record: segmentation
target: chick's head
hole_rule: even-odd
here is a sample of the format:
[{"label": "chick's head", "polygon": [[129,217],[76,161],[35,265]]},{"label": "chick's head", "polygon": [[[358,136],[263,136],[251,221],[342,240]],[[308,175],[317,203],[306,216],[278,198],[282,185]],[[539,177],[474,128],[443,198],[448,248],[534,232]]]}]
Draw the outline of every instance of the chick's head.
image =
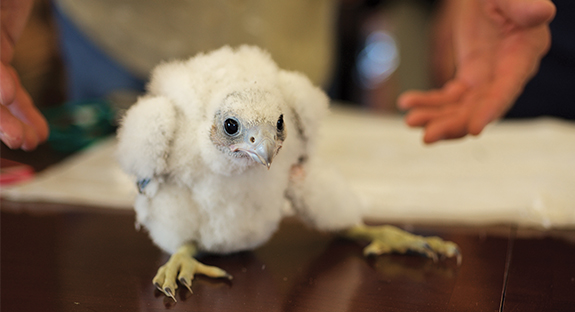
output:
[{"label": "chick's head", "polygon": [[209,139],[228,161],[243,167],[262,165],[269,169],[272,163],[282,146],[287,134],[284,121],[283,100],[278,90],[250,88],[245,90],[232,92],[227,95],[214,115]]}]

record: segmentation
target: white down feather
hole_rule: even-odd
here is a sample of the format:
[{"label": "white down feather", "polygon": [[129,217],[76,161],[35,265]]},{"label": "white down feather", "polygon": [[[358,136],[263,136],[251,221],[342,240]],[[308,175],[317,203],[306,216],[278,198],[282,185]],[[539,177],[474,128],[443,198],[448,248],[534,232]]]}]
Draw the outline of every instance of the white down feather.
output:
[{"label": "white down feather", "polygon": [[[280,70],[267,53],[256,47],[242,46],[236,49],[225,47],[207,54],[200,54],[185,61],[174,61],[161,64],[153,71],[146,96],[142,97],[127,113],[119,132],[118,158],[123,169],[138,180],[149,179],[151,187],[138,196],[135,202],[137,221],[148,230],[153,241],[166,252],[173,253],[184,243],[193,242],[203,251],[225,253],[254,248],[266,242],[277,228],[285,210],[286,194],[303,197],[292,201],[297,212],[313,225],[321,229],[336,230],[359,223],[361,216],[360,204],[339,177],[334,175],[323,178],[313,167],[316,162],[313,152],[320,121],[327,111],[328,97],[302,74]],[[252,102],[240,110],[242,117],[256,119],[283,112],[287,136],[270,169],[250,160],[233,159],[215,147],[209,136],[215,115],[228,95],[234,92],[262,91],[262,102]],[[303,168],[310,173],[311,179],[301,181],[290,177],[292,168],[305,158]]]}]

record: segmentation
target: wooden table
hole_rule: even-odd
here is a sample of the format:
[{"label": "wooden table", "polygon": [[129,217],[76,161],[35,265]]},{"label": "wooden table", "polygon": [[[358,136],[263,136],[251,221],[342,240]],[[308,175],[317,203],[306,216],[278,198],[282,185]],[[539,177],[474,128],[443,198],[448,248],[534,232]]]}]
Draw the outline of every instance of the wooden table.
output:
[{"label": "wooden table", "polygon": [[[460,244],[464,261],[459,268],[453,259],[437,262],[414,255],[389,255],[366,259],[362,255],[362,245],[333,235],[310,230],[293,218],[285,220],[276,235],[265,245],[257,250],[224,256],[205,255],[201,259],[204,263],[219,266],[235,276],[231,282],[198,276],[193,282],[193,295],[184,288],[177,289],[177,304],[156,290],[150,281],[158,268],[169,258],[152,244],[146,233],[134,229],[134,212],[40,203],[25,204],[1,201],[1,311],[163,311],[167,309],[177,311],[575,311],[575,231],[529,231],[506,225],[487,227],[461,227],[438,225],[416,225],[409,228],[414,233],[425,235],[437,235]],[[35,154],[10,153],[3,150],[3,156],[33,164],[40,170],[59,158],[46,159],[41,150]],[[34,155],[42,155],[40,162]]]},{"label": "wooden table", "polygon": [[178,290],[176,304],[154,289],[151,280],[157,268],[167,260],[167,256],[152,244],[146,233],[135,231],[133,212],[40,204],[17,204],[4,201],[2,205],[1,224],[1,308],[2,312],[19,311],[159,311],[169,309],[175,311],[575,311],[575,249],[573,232],[542,233],[522,231],[509,226],[501,226],[488,228],[432,226],[415,226],[413,232],[428,235],[438,235],[458,243],[463,252],[463,263],[459,268],[453,259],[437,263],[418,256],[389,255],[366,259],[362,255],[362,245],[328,234],[315,232],[293,219],[286,220],[270,242],[258,250],[225,256],[203,256],[204,263],[220,266],[235,277],[231,282],[198,276],[194,281],[192,295],[184,287]]}]

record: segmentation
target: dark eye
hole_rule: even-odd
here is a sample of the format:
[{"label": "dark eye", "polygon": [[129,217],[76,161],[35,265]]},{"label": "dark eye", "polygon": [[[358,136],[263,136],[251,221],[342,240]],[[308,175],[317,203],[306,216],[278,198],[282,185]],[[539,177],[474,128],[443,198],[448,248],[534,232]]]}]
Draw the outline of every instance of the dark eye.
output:
[{"label": "dark eye", "polygon": [[283,131],[284,129],[284,124],[283,115],[280,115],[280,116],[277,122],[277,130],[279,131]]},{"label": "dark eye", "polygon": [[224,129],[227,135],[233,136],[237,134],[239,130],[239,124],[237,120],[230,118],[229,118],[224,121]]}]

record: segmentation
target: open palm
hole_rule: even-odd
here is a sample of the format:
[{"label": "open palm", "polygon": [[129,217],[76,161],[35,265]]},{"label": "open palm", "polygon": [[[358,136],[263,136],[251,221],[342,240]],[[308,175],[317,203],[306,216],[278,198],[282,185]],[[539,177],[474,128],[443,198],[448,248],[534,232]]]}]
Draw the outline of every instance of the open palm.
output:
[{"label": "open palm", "polygon": [[548,24],[555,14],[555,6],[548,0],[457,0],[453,18],[453,35],[456,70],[455,77],[440,89],[423,92],[419,91],[410,91],[403,94],[398,101],[399,107],[409,111],[406,117],[407,125],[425,128],[424,142],[431,143],[441,140],[459,138],[469,134],[478,135],[488,123],[502,116],[512,105],[528,81],[537,71],[539,62],[550,46],[550,36]]}]

